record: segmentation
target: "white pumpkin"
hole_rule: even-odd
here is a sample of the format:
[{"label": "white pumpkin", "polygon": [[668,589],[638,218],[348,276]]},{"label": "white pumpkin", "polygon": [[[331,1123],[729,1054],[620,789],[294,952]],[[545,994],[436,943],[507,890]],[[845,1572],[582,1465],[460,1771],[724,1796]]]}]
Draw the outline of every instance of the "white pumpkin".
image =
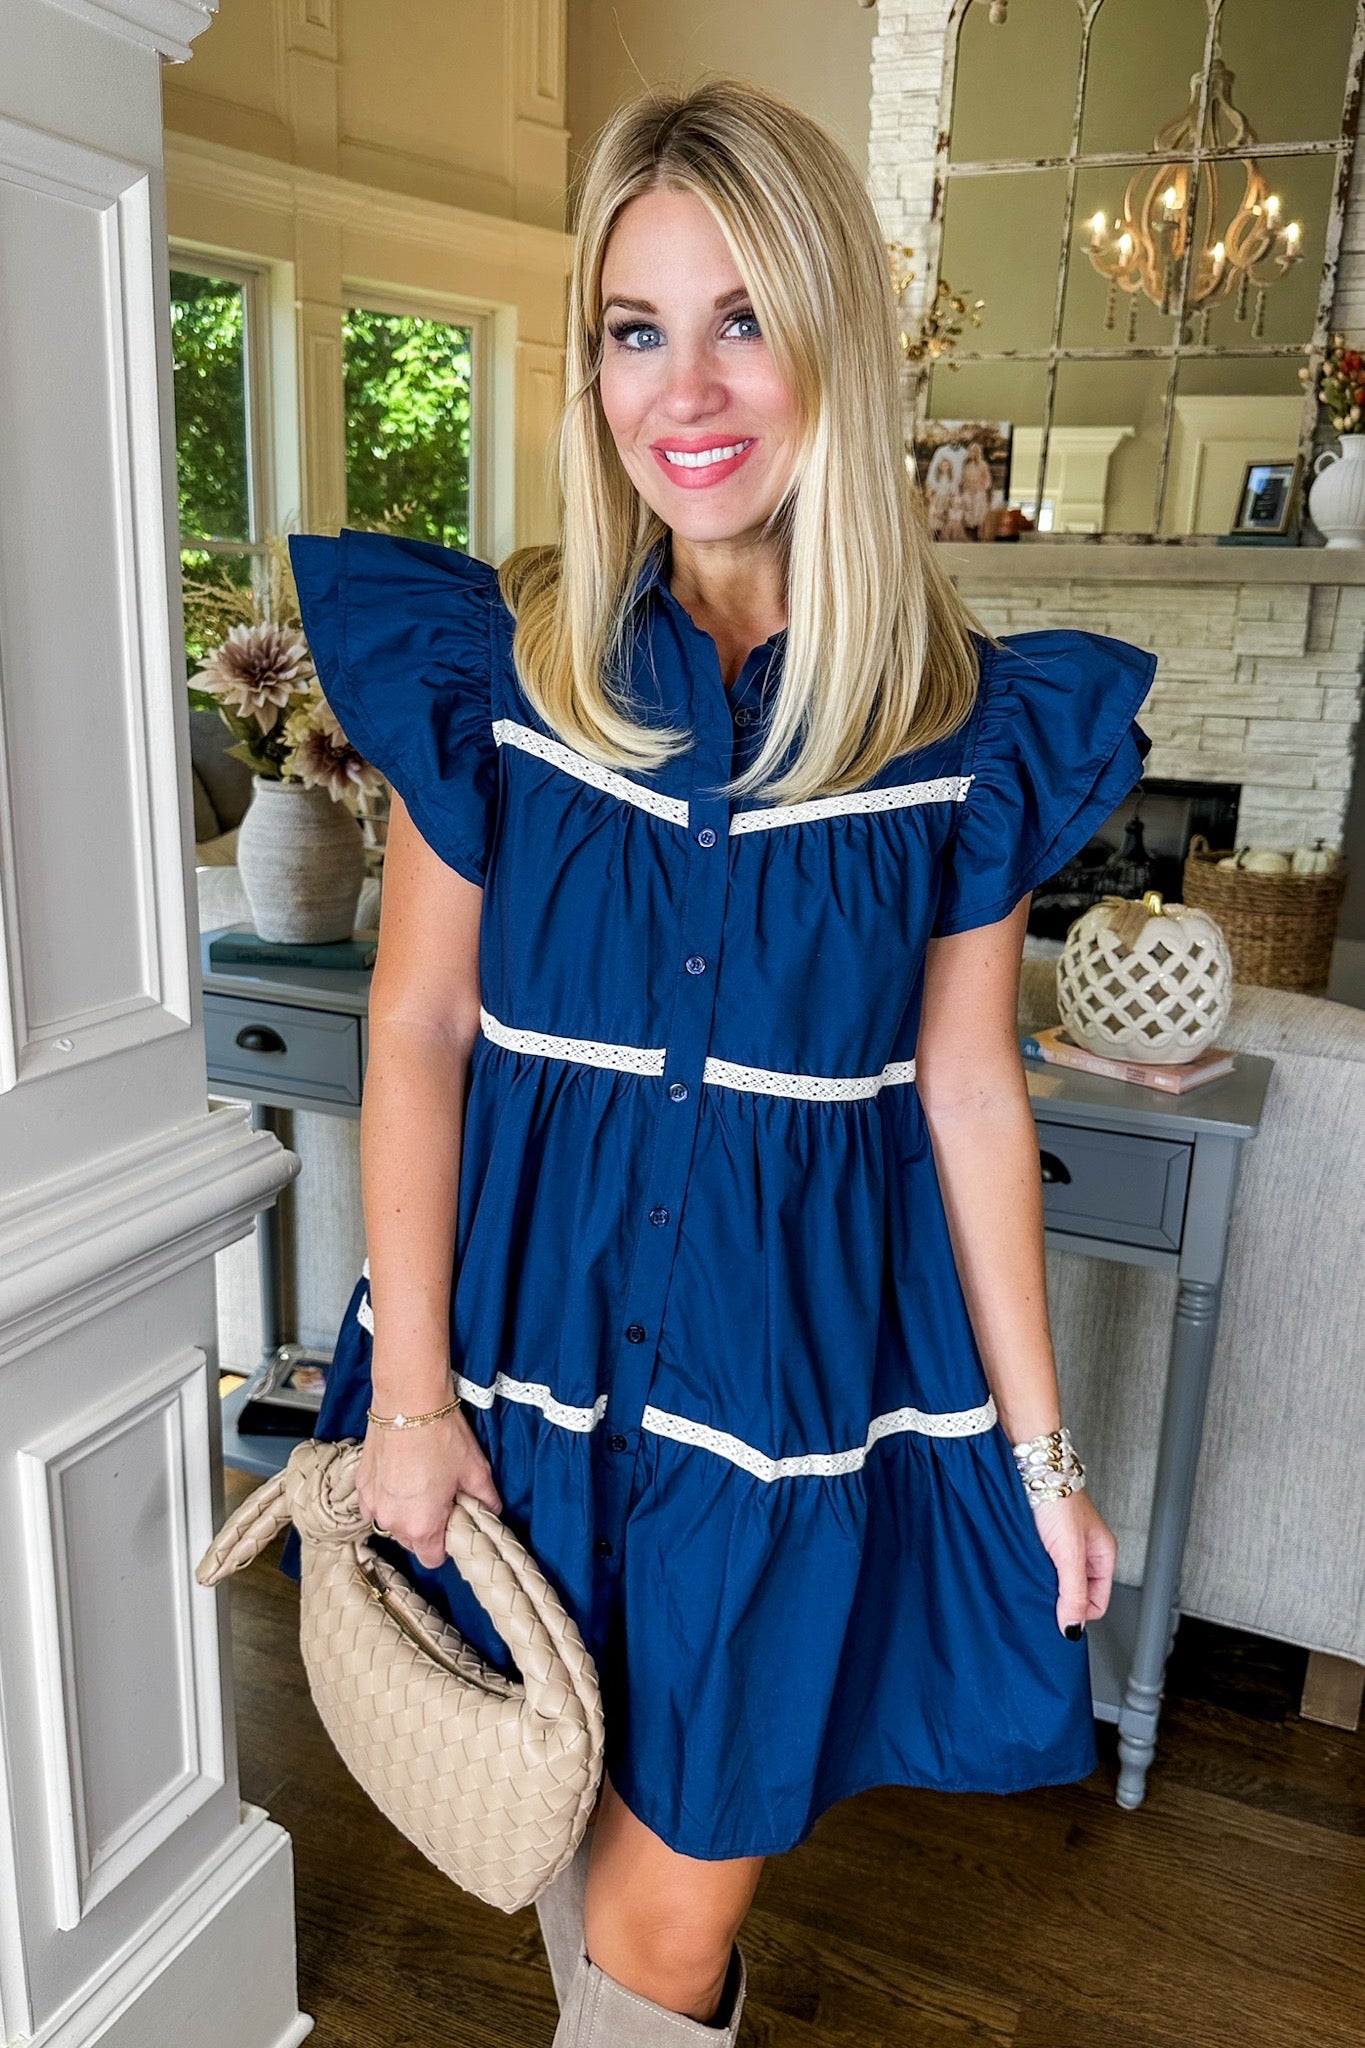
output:
[{"label": "white pumpkin", "polygon": [[1298,875],[1314,875],[1332,872],[1336,868],[1338,856],[1336,848],[1329,846],[1320,837],[1311,845],[1306,845],[1295,848],[1291,856],[1291,871]]},{"label": "white pumpkin", "polygon": [[1220,925],[1204,911],[1178,904],[1166,905],[1155,891],[1137,901],[1108,897],[1086,912],[1070,927],[1057,970],[1058,1009],[1066,1029],[1080,1043],[1096,1053],[1140,1063],[1187,1064],[1217,1040],[1230,1008],[1233,974],[1231,957]]},{"label": "white pumpkin", "polygon": [[1284,874],[1290,872],[1291,862],[1289,855],[1279,850],[1253,847],[1245,851],[1240,860],[1241,867],[1247,872],[1267,874]]}]

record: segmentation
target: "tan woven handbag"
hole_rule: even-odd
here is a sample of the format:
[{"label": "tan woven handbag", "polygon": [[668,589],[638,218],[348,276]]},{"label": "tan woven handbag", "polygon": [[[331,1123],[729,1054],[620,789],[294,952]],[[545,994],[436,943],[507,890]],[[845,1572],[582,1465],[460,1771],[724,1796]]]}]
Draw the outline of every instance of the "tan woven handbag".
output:
[{"label": "tan woven handbag", "polygon": [[446,1531],[446,1548],[510,1649],[523,1682],[510,1681],[489,1666],[404,1576],[372,1550],[370,1525],[355,1500],[355,1476],[361,1445],[349,1440],[300,1442],[282,1472],[255,1491],[229,1518],[195,1570],[199,1583],[211,1586],[246,1565],[292,1520],[301,1538],[300,1643],[312,1697],[343,1762],[381,1811],[453,1882],[509,1914],[532,1902],[573,1857],[595,1803],[602,1768],[603,1724],[596,1668],[575,1623],[525,1547],[494,1512],[468,1494],[456,1495]]}]

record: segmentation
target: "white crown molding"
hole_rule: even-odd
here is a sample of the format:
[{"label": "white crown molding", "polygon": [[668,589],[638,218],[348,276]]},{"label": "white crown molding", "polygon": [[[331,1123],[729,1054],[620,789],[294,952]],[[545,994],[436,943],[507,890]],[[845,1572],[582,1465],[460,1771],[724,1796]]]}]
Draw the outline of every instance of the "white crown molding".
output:
[{"label": "white crown molding", "polygon": [[219,0],[52,0],[52,4],[139,44],[154,49],[173,62],[185,62],[190,58],[192,42],[209,27],[219,7]]},{"label": "white crown molding", "polygon": [[232,200],[283,216],[303,212],[341,226],[362,229],[403,242],[458,249],[472,260],[507,263],[538,274],[567,275],[571,261],[572,239],[561,231],[375,187],[167,130],[164,157],[167,182],[179,191]]},{"label": "white crown molding", "polygon": [[247,1104],[230,1103],[57,1179],[28,1188],[0,1205],[0,1364],[8,1364],[24,1352],[246,1235],[255,1217],[298,1172],[300,1161],[269,1132],[252,1129]]}]

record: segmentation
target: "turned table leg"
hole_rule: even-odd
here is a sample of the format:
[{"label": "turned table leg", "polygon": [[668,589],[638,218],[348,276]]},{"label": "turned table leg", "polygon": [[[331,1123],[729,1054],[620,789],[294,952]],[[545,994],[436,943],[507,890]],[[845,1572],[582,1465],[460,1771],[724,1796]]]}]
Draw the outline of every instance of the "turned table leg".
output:
[{"label": "turned table leg", "polygon": [[1178,1617],[1179,1576],[1193,1497],[1220,1300],[1220,1283],[1183,1279],[1179,1283],[1133,1660],[1118,1719],[1120,1771],[1116,1798],[1123,1807],[1136,1808],[1145,1797],[1145,1782],[1155,1749],[1166,1657]]}]

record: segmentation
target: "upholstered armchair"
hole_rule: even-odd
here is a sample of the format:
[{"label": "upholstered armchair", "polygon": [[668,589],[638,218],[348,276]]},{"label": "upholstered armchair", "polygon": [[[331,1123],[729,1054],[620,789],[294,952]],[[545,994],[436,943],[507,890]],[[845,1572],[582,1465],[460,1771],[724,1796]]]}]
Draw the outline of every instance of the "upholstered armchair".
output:
[{"label": "upholstered armchair", "polygon": [[[1236,990],[1224,1042],[1275,1062],[1261,1130],[1244,1153],[1182,1588],[1183,1611],[1365,1664],[1365,1217],[1357,1194],[1365,1154],[1365,1012],[1319,998],[1243,985]],[[1141,1580],[1174,1286],[1169,1276],[1076,1254],[1049,1253],[1049,1290],[1065,1412],[1088,1462],[1093,1493],[1121,1543],[1117,1577],[1127,1584]],[[1057,1023],[1054,962],[1024,962],[1020,1028]]]}]

